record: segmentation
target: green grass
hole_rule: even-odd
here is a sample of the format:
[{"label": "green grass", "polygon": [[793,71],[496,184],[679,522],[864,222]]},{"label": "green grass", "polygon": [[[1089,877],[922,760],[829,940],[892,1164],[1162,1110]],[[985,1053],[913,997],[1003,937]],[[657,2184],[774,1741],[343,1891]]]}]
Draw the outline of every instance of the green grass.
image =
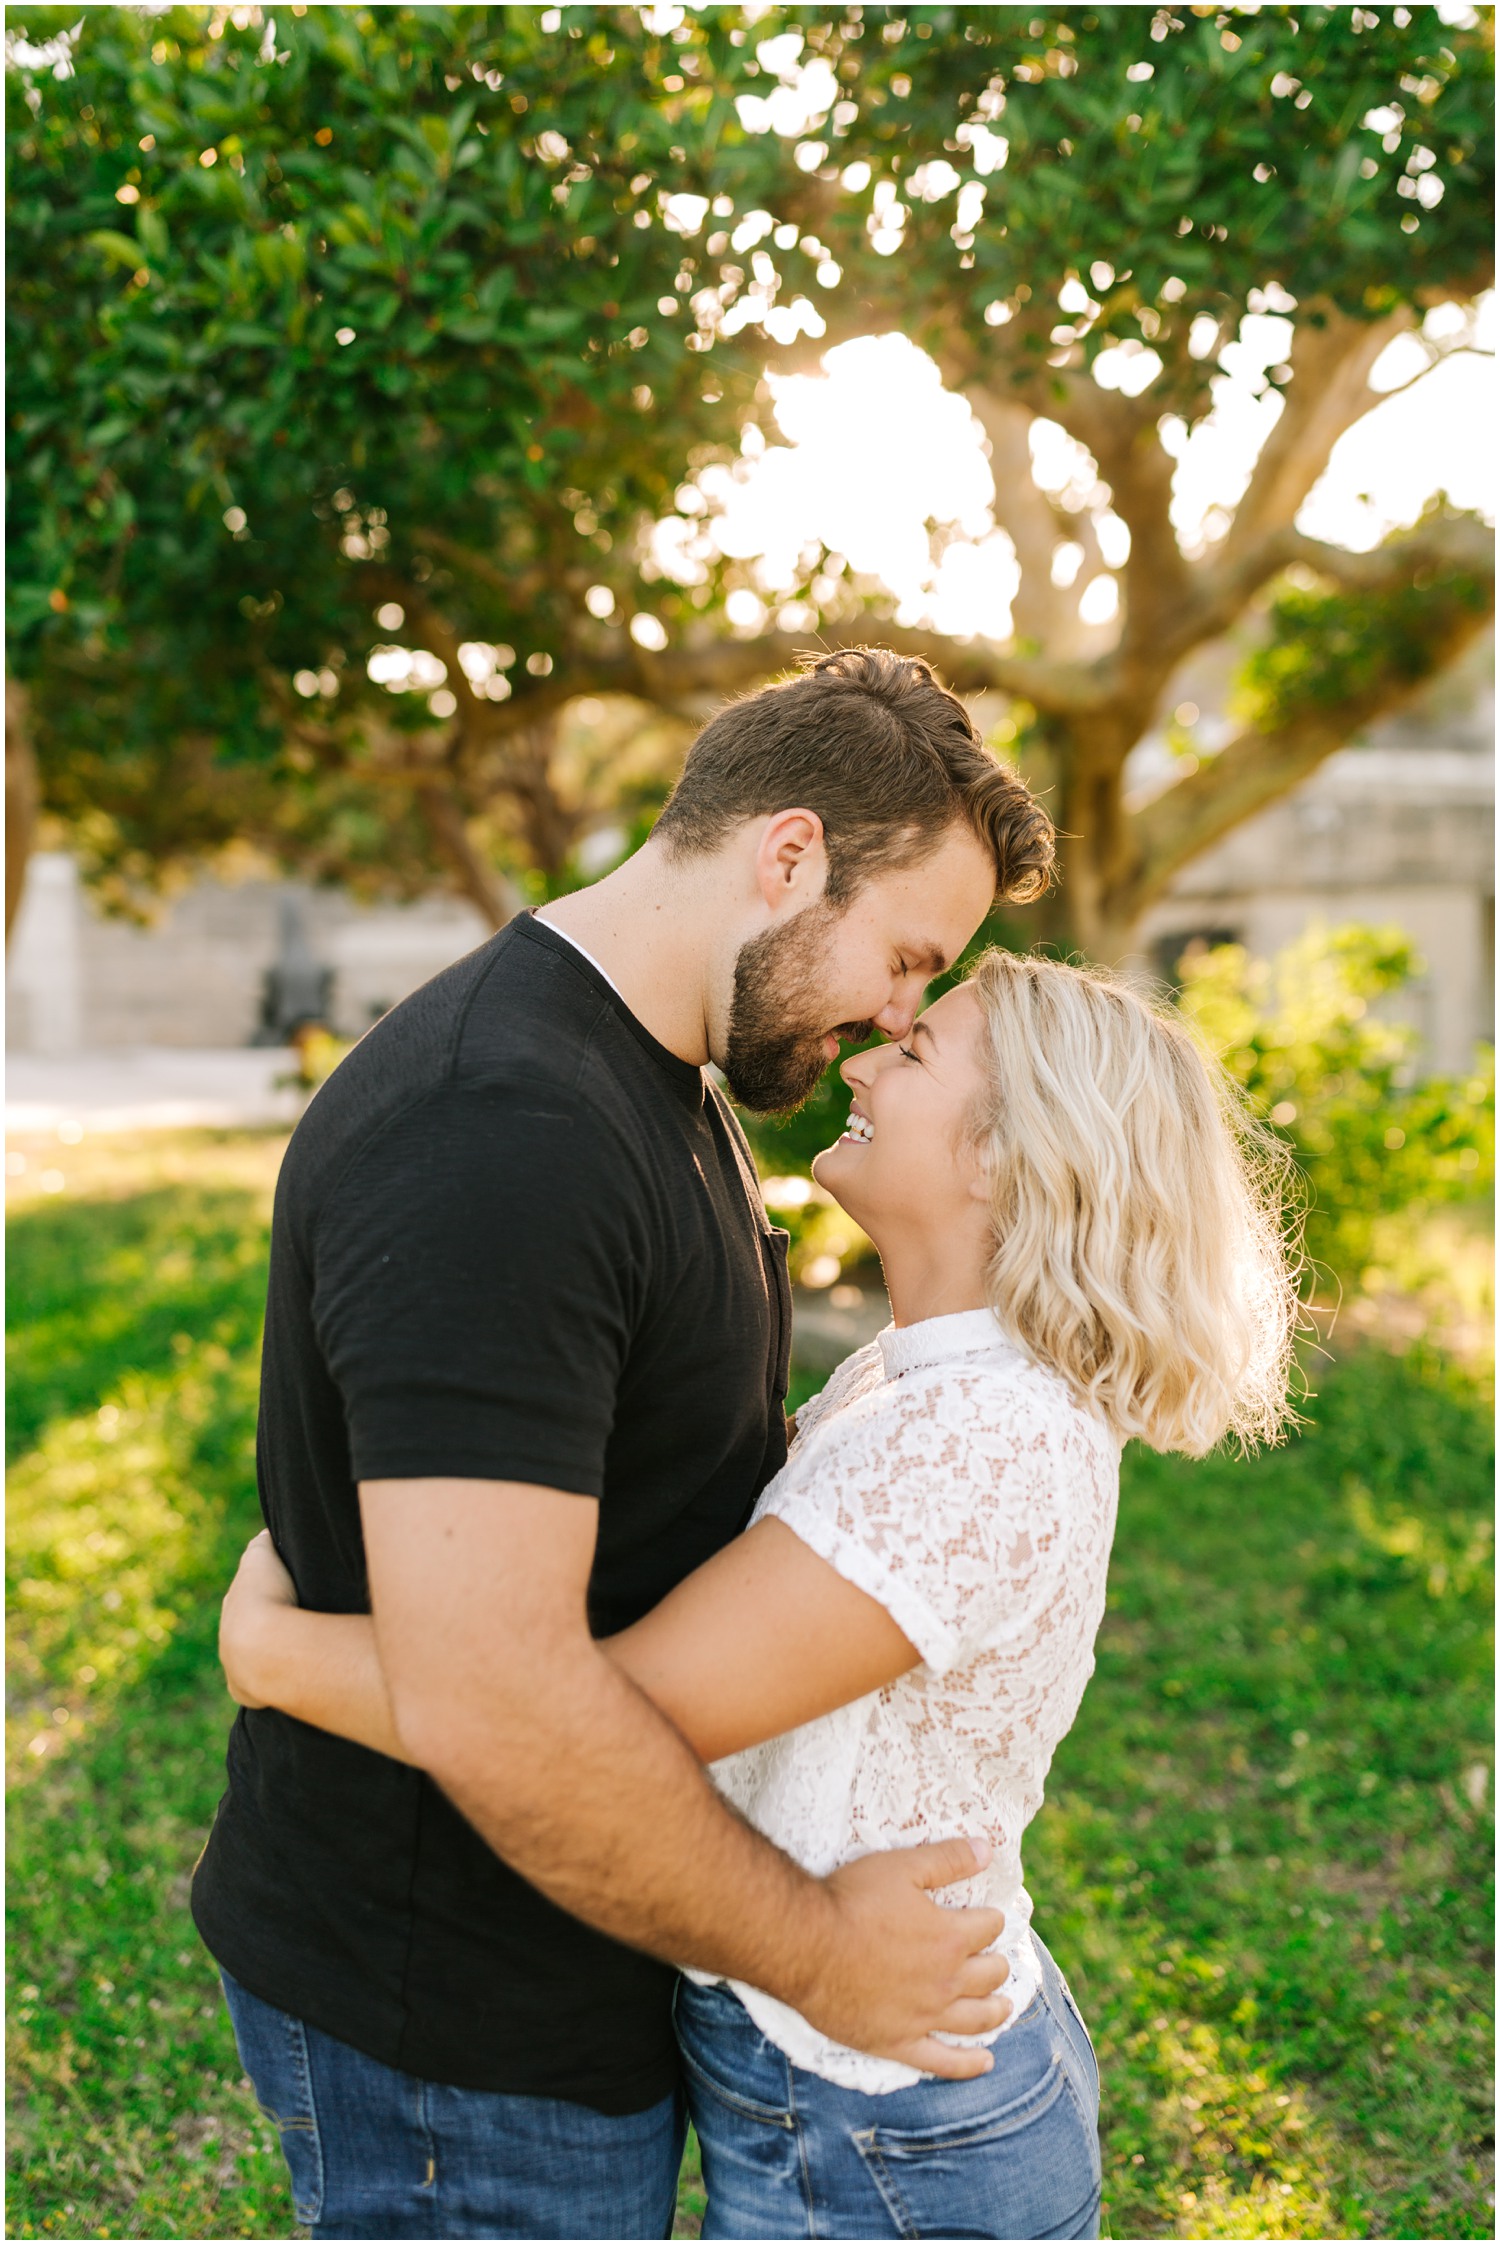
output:
[{"label": "green grass", "polygon": [[187,1883],[220,1789],[228,1704],[214,1674],[216,1598],[255,1519],[253,1430],[269,1192],[279,1145],[252,1141],[76,1150],[64,1156],[69,1189],[44,1198],[22,1188],[10,1227],[9,1596],[10,2234],[21,2236],[263,2237],[292,2235],[279,2153],[244,2087],[214,1973],[187,1916]]},{"label": "green grass", "polygon": [[1081,1721],[1061,1751],[1027,1857],[1039,1928],[1068,1974],[1097,2035],[1105,2087],[1106,2192],[1114,2234],[1216,2237],[1489,2237],[1492,1712],[1490,1696],[1491,1464],[1487,1399],[1474,1381],[1431,1352],[1395,1357],[1367,1347],[1325,1374],[1301,1439],[1250,1466],[1131,1457],[1124,1482],[1109,1614]]},{"label": "green grass", "polygon": [[[1303,1437],[1253,1464],[1129,1459],[1099,1669],[1027,1847],[1038,1924],[1080,1996],[1103,2061],[1107,2217],[1115,2237],[1488,2237],[1490,1838],[1488,1398],[1479,1376],[1420,1346],[1398,1357],[1364,1345],[1324,1371]],[[256,1517],[251,1450],[263,1261],[276,1140],[206,1137],[49,1150],[18,1183],[12,1226],[10,2235],[281,2238],[295,2234],[276,2148],[244,2085],[210,1966],[186,1915],[187,1881],[218,1796],[228,1712],[212,1657],[217,1595]],[[696,2234],[702,2189],[685,2171],[678,2233]],[[64,1191],[37,1192],[35,1170],[57,1163]]]}]

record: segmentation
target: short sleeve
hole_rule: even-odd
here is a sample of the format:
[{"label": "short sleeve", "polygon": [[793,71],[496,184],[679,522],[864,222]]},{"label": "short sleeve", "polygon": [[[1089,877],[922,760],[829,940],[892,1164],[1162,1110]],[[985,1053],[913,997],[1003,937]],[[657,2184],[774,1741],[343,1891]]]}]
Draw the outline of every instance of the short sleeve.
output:
[{"label": "short sleeve", "polygon": [[831,1418],[795,1455],[762,1500],[760,1515],[780,1518],[812,1550],[886,1609],[934,1673],[943,1673],[982,1652],[1017,1642],[1039,1623],[1057,1594],[1065,1561],[1068,1483],[1079,1463],[1067,1457],[1066,1405],[985,1370],[947,1370],[935,1378],[880,1390]]},{"label": "short sleeve", "polygon": [[598,1498],[621,1372],[628,1353],[650,1251],[640,1189],[620,1140],[588,1104],[552,1087],[445,1084],[387,1126],[342,1176],[313,1227],[313,1317],[317,1338],[344,1405],[356,1480],[440,1476],[525,1481]]}]

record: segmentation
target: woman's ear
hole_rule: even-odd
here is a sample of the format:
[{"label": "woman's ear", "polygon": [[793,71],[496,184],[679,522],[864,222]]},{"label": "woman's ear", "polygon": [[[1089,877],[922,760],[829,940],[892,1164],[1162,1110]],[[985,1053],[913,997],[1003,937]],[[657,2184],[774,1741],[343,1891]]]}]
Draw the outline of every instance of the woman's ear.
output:
[{"label": "woman's ear", "polygon": [[968,1197],[989,1206],[991,1200],[993,1184],[994,1148],[978,1135],[970,1137],[967,1148],[967,1175],[966,1190]]}]

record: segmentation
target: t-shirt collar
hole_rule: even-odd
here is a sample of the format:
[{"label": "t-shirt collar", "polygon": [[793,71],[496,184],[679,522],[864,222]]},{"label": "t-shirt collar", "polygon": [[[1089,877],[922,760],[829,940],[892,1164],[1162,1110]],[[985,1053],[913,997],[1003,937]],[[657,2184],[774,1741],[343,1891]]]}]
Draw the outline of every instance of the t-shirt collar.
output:
[{"label": "t-shirt collar", "polygon": [[558,954],[605,998],[607,1004],[638,1044],[642,1046],[674,1086],[683,1103],[697,1111],[704,1107],[706,1098],[705,1072],[669,1050],[639,1021],[612,980],[574,939],[527,911],[517,915],[508,927]]},{"label": "t-shirt collar", "polygon": [[623,995],[613,977],[609,975],[595,956],[571,933],[548,922],[539,921],[533,912],[532,917],[534,924],[549,928],[551,933],[571,945],[609,986],[612,992],[623,1000]]},{"label": "t-shirt collar", "polygon": [[925,1319],[904,1327],[888,1326],[878,1336],[886,1377],[894,1378],[911,1371],[942,1364],[982,1351],[1001,1349],[1014,1351],[1014,1346],[988,1307]]}]

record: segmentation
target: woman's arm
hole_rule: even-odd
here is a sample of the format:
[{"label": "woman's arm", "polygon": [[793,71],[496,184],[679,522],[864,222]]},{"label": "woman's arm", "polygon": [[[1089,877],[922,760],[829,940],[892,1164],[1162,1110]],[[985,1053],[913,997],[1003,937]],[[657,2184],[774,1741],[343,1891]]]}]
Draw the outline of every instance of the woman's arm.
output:
[{"label": "woman's arm", "polygon": [[[881,1687],[918,1664],[919,1654],[881,1604],[846,1581],[779,1520],[767,1518],[700,1567],[639,1623],[604,1642],[608,1655],[663,1712],[705,1762],[781,1734]],[[369,1617],[318,1614],[298,1608],[294,1586],[265,1530],[250,1543],[223,1606],[219,1650],[231,1693],[242,1705],[274,1707],[396,1759],[411,1761],[396,1731]]]},{"label": "woman's arm", "polygon": [[882,1605],[850,1583],[775,1517],[762,1520],[696,1570],[639,1622],[605,1642],[604,1649],[680,1731],[705,1763],[765,1741],[878,1689],[918,1665],[921,1656]]},{"label": "woman's arm", "polygon": [[270,1706],[398,1760],[411,1762],[397,1732],[376,1645],[373,1623],[369,1615],[335,1615],[306,1611],[297,1604],[295,1586],[265,1529],[248,1545],[222,1607],[218,1650],[232,1697],[240,1704],[251,1708]]}]

